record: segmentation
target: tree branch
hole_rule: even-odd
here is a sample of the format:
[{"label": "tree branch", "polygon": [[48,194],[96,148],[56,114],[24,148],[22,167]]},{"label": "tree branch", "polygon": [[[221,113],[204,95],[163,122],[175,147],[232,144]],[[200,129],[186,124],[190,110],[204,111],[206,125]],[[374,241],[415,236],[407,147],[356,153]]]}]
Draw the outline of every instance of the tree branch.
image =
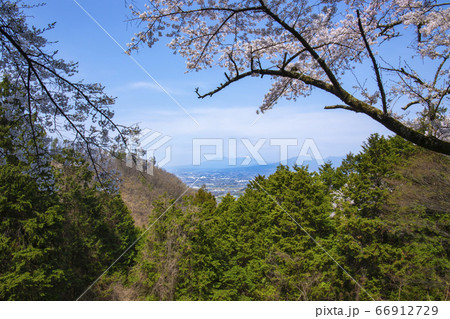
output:
[{"label": "tree branch", "polygon": [[[242,56],[249,53],[244,51],[237,58],[234,52],[230,54],[228,63],[229,73],[225,74],[226,82],[220,84],[216,89],[205,94],[200,94],[197,87],[196,91],[200,99],[216,94],[231,84],[247,77],[256,75],[288,78],[294,81],[299,81],[332,94],[341,100],[342,104],[327,106],[326,109],[343,109],[366,114],[390,130],[410,141],[426,148],[445,154],[450,154],[450,143],[431,136],[427,136],[405,125],[388,113],[388,101],[381,76],[385,69],[378,65],[369,43],[368,36],[362,24],[360,12],[358,10],[358,27],[347,29],[353,36],[354,32],[364,41],[365,49],[372,62],[381,99],[382,108],[378,108],[357,98],[345,90],[338,80],[338,72],[330,61],[334,61],[334,56],[325,62],[330,45],[324,44],[321,37],[310,40],[310,31],[320,30],[320,27],[329,27],[324,25],[315,26],[308,29],[304,32],[297,29],[297,24],[291,24],[291,20],[284,19],[284,12],[280,14],[269,6],[265,0],[258,0],[260,7],[247,11],[256,15],[253,20],[258,20],[255,24],[267,22],[266,28],[257,29],[261,34],[249,30],[233,28],[227,33],[231,36],[236,35],[238,31],[245,34],[238,39],[248,40],[246,34],[250,33],[257,38],[264,38],[266,34],[276,31],[280,39],[293,42],[292,46],[285,47],[277,40],[281,51],[262,49],[262,56],[266,54],[271,57],[267,52],[274,51],[280,53],[278,64],[263,68],[258,58],[260,54],[256,52],[261,48],[251,48],[250,55],[244,57],[251,65],[244,70],[242,64],[236,64]],[[382,17],[378,22],[376,31],[382,36],[386,34],[391,37],[396,35],[394,28],[401,23],[401,16],[398,15],[383,25],[381,20],[386,21],[387,9],[381,13]],[[289,63],[294,63],[294,59],[303,57],[303,51],[308,63],[312,63],[316,75],[310,76],[289,67]],[[215,15],[213,21],[219,19],[213,30],[205,32],[216,36],[225,30],[224,23],[230,15],[228,13],[221,15]],[[420,84],[425,84],[418,77],[402,69],[397,71],[400,77],[407,82],[415,81]],[[220,42],[221,47],[211,54],[221,52],[227,54],[228,46]],[[206,43],[210,46],[209,38],[205,37],[194,43],[197,45]],[[352,56],[345,56],[344,63],[354,61]],[[275,88],[282,89],[285,82],[281,81]],[[343,38],[351,43],[353,39],[352,35]],[[192,43],[178,43],[181,48]],[[289,57],[290,48],[295,48],[294,53]],[[352,51],[348,50],[343,54],[352,55]],[[263,44],[273,45],[271,41],[267,41]],[[229,13],[233,10],[233,5],[230,6]],[[339,50],[335,52],[329,52],[335,54],[340,54]],[[349,65],[345,65],[343,73]],[[206,13],[203,18],[208,19]],[[377,19],[378,14],[372,18]],[[272,95],[277,99],[276,93]],[[180,10],[174,9],[179,14]],[[188,24],[192,28],[196,26]],[[326,46],[324,50],[319,48]],[[264,13],[265,17],[259,16]],[[348,6],[353,8],[353,4]],[[170,26],[170,22],[165,25]],[[273,24],[275,28],[270,28]],[[192,6],[189,2],[188,6]]]},{"label": "tree branch", "polygon": [[[90,146],[91,142],[87,138],[79,129],[76,125],[62,109],[53,97],[51,93],[41,78],[33,63],[41,66],[43,65],[30,58],[26,52],[22,48],[10,35],[1,28],[0,29],[0,34],[6,37],[9,42],[16,48],[19,53],[25,60],[28,66],[29,74],[29,80],[32,72],[33,73],[42,89],[45,93],[58,112],[67,120],[69,124],[75,131],[77,136],[78,136],[84,141],[89,158],[91,162],[99,183],[103,186],[102,179],[101,181],[100,175],[97,169],[97,165],[91,150]],[[58,78],[67,82],[75,88],[79,90],[74,84],[60,76],[55,72],[49,68],[45,67],[45,69],[51,72],[58,77]],[[31,92],[27,83],[27,89],[28,97],[31,98]],[[87,97],[88,104],[93,105]],[[84,96],[85,96],[83,92],[79,92]],[[31,105],[29,105],[30,111],[31,113]]]},{"label": "tree branch", "polygon": [[434,87],[436,84],[439,77],[439,73],[441,72],[442,68],[446,62],[448,60],[449,56],[445,56],[442,61],[438,67],[436,72],[435,75],[432,86]]},{"label": "tree branch", "polygon": [[305,38],[292,27],[288,25],[285,21],[281,20],[279,16],[272,12],[265,4],[263,0],[259,0],[263,11],[279,24],[286,30],[292,34],[306,49],[323,70],[333,85],[337,90],[343,90],[339,82],[334,74],[326,63],[318,54],[312,47]]},{"label": "tree branch", "polygon": [[217,35],[225,24],[229,21],[228,20],[232,18],[236,13],[237,12],[232,12],[221,24],[210,36],[206,43],[203,47],[202,51],[195,63],[194,66],[195,69],[202,58],[208,47],[210,43]]},{"label": "tree branch", "polygon": [[256,74],[286,77],[302,81],[306,84],[319,88],[332,94],[341,99],[346,105],[337,105],[324,107],[327,109],[344,109],[359,113],[364,113],[393,132],[410,141],[418,145],[437,152],[450,155],[450,143],[431,136],[427,136],[407,126],[396,119],[377,108],[366,103],[356,98],[347,92],[336,89],[333,85],[293,71],[261,69],[255,69],[238,75],[225,82],[213,91],[207,93],[202,95],[198,93],[198,89],[196,89],[199,98],[203,98],[214,95],[215,93],[219,92],[231,84],[244,78],[252,76]]},{"label": "tree branch", "polygon": [[388,71],[390,71],[402,74],[413,80],[417,83],[426,87],[429,87],[424,81],[417,76],[408,72],[403,68],[398,69],[394,68],[388,68],[382,67],[381,69]]},{"label": "tree branch", "polygon": [[5,36],[8,40],[18,51],[22,55],[26,61],[39,66],[43,68],[51,73],[59,79],[64,82],[71,87],[76,90],[76,92],[80,94],[90,106],[108,121],[114,128],[118,133],[123,143],[126,144],[127,140],[116,123],[92,102],[88,96],[76,85],[70,81],[65,78],[61,76],[56,72],[50,68],[30,58],[29,56],[15,40],[6,32],[0,28],[0,33]]},{"label": "tree branch", "polygon": [[417,101],[413,101],[407,104],[403,107],[402,106],[402,110],[406,110],[411,106],[416,104],[420,104],[420,100],[415,100]]},{"label": "tree branch", "polygon": [[377,65],[375,57],[373,54],[369,44],[361,22],[359,9],[357,11],[358,25],[360,33],[361,33],[365,46],[368,52],[370,58],[372,62],[377,81],[378,87],[380,91],[382,101],[383,111],[386,115],[387,113],[387,105],[386,96],[383,84],[381,78],[378,65]]},{"label": "tree branch", "polygon": [[226,82],[220,85],[214,90],[202,95],[198,93],[198,88],[196,91],[198,95],[198,98],[204,98],[215,94],[221,91],[231,84],[240,80],[244,78],[252,76],[257,74],[262,76],[265,75],[280,76],[302,81],[306,84],[322,89],[334,95],[338,96],[338,92],[334,86],[328,83],[297,72],[284,70],[283,69],[277,70],[272,70],[259,68],[242,73],[240,73],[233,77],[228,79]]},{"label": "tree branch", "polygon": [[346,105],[333,105],[331,106],[326,106],[323,108],[327,110],[336,109],[343,109],[351,111],[358,113],[363,112],[359,110],[356,110]]}]

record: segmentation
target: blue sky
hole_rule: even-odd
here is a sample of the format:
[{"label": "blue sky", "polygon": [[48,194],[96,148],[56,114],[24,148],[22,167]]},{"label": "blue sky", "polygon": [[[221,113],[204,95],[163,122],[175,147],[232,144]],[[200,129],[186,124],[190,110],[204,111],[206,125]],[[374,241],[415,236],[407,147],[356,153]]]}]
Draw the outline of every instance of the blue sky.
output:
[{"label": "blue sky", "polygon": [[[223,138],[225,146],[231,138],[237,139],[238,155],[244,157],[248,154],[240,141],[245,138],[255,142],[262,137],[267,140],[260,152],[268,163],[279,161],[279,149],[268,142],[270,138],[293,138],[298,140],[298,146],[289,147],[289,157],[297,156],[304,140],[311,137],[323,156],[341,156],[359,150],[362,142],[372,133],[390,134],[385,128],[366,116],[341,110],[324,111],[323,106],[333,104],[334,100],[327,95],[318,91],[310,97],[293,101],[281,101],[271,110],[259,117],[256,112],[269,85],[269,81],[254,78],[241,82],[210,98],[199,100],[194,90],[198,86],[203,93],[216,87],[223,79],[223,71],[217,68],[196,73],[185,73],[185,66],[183,58],[173,54],[162,40],[152,48],[144,48],[137,52],[133,52],[132,57],[146,70],[147,74],[72,0],[48,0],[46,6],[31,9],[29,23],[40,27],[52,22],[57,22],[55,29],[45,34],[48,39],[58,42],[51,48],[58,49],[60,58],[79,62],[79,77],[87,82],[98,82],[104,84],[107,93],[117,98],[114,108],[116,122],[127,125],[138,123],[140,127],[154,130],[171,137],[172,159],[170,165],[186,165],[192,162],[192,138]],[[126,22],[130,12],[124,0],[76,0],[123,48],[128,44],[137,27]],[[177,102],[170,97],[155,83],[154,78]],[[38,1],[26,1],[33,4]]]}]

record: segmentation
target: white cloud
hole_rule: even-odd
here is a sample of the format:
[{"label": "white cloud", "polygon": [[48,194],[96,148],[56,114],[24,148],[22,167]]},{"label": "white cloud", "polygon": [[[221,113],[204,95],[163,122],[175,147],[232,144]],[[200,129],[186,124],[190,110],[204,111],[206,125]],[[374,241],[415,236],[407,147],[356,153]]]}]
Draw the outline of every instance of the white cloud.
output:
[{"label": "white cloud", "polygon": [[[213,106],[187,109],[200,125],[198,126],[180,110],[175,109],[167,110],[156,110],[153,116],[140,116],[141,120],[140,126],[158,131],[173,137],[173,150],[178,163],[178,157],[184,157],[188,163],[191,159],[192,138],[223,138],[226,146],[229,139],[236,138],[240,144],[241,139],[248,138],[254,143],[259,139],[266,139],[266,143],[260,152],[267,154],[278,152],[278,148],[270,145],[269,138],[294,138],[298,140],[298,146],[291,146],[289,155],[298,153],[304,141],[312,137],[323,156],[342,155],[359,150],[362,143],[371,133],[378,132],[384,134],[390,134],[387,130],[366,116],[340,110],[326,111],[319,107],[315,111],[313,106],[300,108],[295,106],[282,106],[266,112],[254,125],[250,125],[259,117],[255,113],[257,106],[233,106],[221,108]],[[238,154],[238,156],[245,156],[245,154]],[[245,151],[245,147],[240,149]]]}]

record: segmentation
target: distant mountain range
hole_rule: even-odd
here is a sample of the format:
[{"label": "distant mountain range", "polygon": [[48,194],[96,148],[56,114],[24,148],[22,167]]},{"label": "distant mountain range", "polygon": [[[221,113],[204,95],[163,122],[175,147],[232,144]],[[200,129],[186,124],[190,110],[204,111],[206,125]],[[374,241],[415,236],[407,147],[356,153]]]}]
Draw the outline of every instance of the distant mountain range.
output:
[{"label": "distant mountain range", "polygon": [[[180,178],[185,184],[197,188],[203,185],[219,199],[228,193],[235,196],[240,196],[246,187],[249,181],[260,175],[268,176],[274,173],[280,164],[279,162],[262,165],[255,164],[246,166],[241,165],[231,166],[228,158],[218,161],[209,161],[197,166],[180,166],[165,169]],[[308,166],[309,171],[318,171],[320,165],[317,161],[306,158],[300,165]],[[325,158],[323,162],[330,162],[335,167],[340,165],[344,157],[339,157],[335,156]],[[287,163],[291,168],[297,162],[298,158],[289,158]],[[235,164],[241,164],[246,158],[238,158]]]},{"label": "distant mountain range", "polygon": [[[221,160],[212,160],[201,163],[201,165],[186,165],[166,168],[167,171],[176,174],[182,172],[190,172],[194,173],[209,172],[215,171],[224,174],[231,174],[247,172],[247,174],[254,176],[258,175],[265,175],[272,174],[280,164],[280,162],[269,163],[265,165],[261,165],[253,163],[246,165],[240,165],[247,160],[244,158],[237,158],[235,162],[237,165],[230,165],[230,158],[225,158]],[[317,171],[321,165],[315,160],[313,160],[309,157],[300,158],[300,160],[296,157],[292,157],[287,160],[287,164],[290,168],[295,165],[298,160],[300,165],[308,166],[309,171]],[[343,156],[332,156],[324,158],[324,162],[330,162],[335,167],[339,166],[345,157]]]}]

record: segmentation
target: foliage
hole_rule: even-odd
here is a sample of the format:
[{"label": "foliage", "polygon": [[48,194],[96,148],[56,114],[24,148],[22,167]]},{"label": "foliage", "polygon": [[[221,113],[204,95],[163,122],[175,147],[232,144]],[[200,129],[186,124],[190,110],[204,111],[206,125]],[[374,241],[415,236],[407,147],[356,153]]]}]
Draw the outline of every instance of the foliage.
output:
[{"label": "foliage", "polygon": [[18,104],[22,107],[20,114],[26,118],[22,126],[9,131],[9,135],[13,137],[12,142],[20,146],[20,140],[15,138],[22,134],[28,141],[32,141],[26,151],[30,153],[34,153],[36,157],[48,155],[45,148],[39,147],[37,142],[40,138],[35,131],[44,130],[54,135],[72,133],[72,147],[78,148],[84,156],[90,160],[98,177],[101,177],[104,151],[99,153],[99,149],[108,150],[112,149],[118,141],[126,142],[129,134],[135,130],[117,125],[112,119],[114,114],[110,107],[114,103],[114,99],[104,93],[104,87],[98,83],[88,84],[72,79],[77,72],[77,62],[67,62],[57,57],[57,52],[49,48],[51,44],[42,34],[54,28],[54,24],[49,24],[46,28],[40,29],[28,25],[26,9],[30,7],[22,0],[0,0],[0,36],[1,48],[0,77],[7,77],[12,86],[16,88],[11,95],[2,97],[2,107],[8,119],[15,115]]},{"label": "foliage", "polygon": [[[110,300],[345,300],[447,300],[449,292],[449,216],[450,163],[448,158],[421,150],[399,137],[387,138],[374,134],[367,141],[358,155],[349,154],[340,167],[335,168],[326,163],[316,174],[303,167],[280,166],[272,176],[259,176],[249,183],[242,197],[225,196],[220,203],[204,187],[177,200],[179,190],[171,190],[152,201],[145,235],[132,250],[123,256],[109,272],[84,295],[83,299]],[[44,175],[38,183],[36,175],[30,175],[30,164],[15,156],[19,153],[7,132],[27,119],[18,116],[11,122],[0,110],[0,139],[5,161],[0,169],[0,298],[12,300],[50,300],[75,299],[139,237],[130,213],[118,193],[110,193],[110,186],[96,182],[87,162],[72,149],[62,148],[53,154],[47,170],[39,170],[38,174]],[[162,186],[156,181],[144,180],[149,193]],[[1,83],[3,96],[10,93],[8,81]],[[42,129],[40,143],[45,147],[45,134]]]},{"label": "foliage", "polygon": [[[0,146],[4,155],[4,160],[0,167],[0,300],[67,300],[76,299],[137,237],[138,233],[128,210],[118,194],[109,192],[110,187],[102,187],[95,179],[87,161],[74,150],[63,149],[48,160],[40,162],[41,168],[35,171],[33,166],[36,162],[35,154],[28,154],[30,143],[39,143],[40,149],[48,149],[44,130],[36,123],[32,123],[39,135],[31,141],[22,135],[12,136],[8,133],[23,126],[28,117],[19,114],[24,109],[18,100],[14,111],[18,116],[5,116],[9,109],[0,103]],[[116,270],[123,270],[133,262],[134,250],[117,263]],[[11,84],[6,80],[1,83],[2,98],[12,93]],[[14,137],[26,142],[19,145],[13,142]],[[25,160],[28,155],[32,160]]]},{"label": "foliage", "polygon": [[[119,193],[110,191],[116,186],[97,182],[87,160],[73,149],[52,145],[52,157],[40,157],[43,169],[33,170],[37,155],[27,150],[36,142],[42,150],[50,148],[44,130],[36,123],[36,140],[28,140],[24,131],[16,137],[22,141],[22,147],[13,142],[9,131],[22,126],[28,119],[20,114],[26,111],[19,100],[15,100],[15,114],[7,116],[7,108],[0,107],[0,146],[4,159],[0,166],[0,299],[5,300],[71,300],[83,294],[83,299],[218,300],[447,300],[449,292],[449,216],[450,163],[447,157],[421,150],[399,137],[387,138],[374,134],[365,142],[359,155],[349,154],[340,167],[334,168],[328,163],[321,167],[318,173],[311,173],[304,167],[280,166],[272,176],[259,176],[249,183],[243,195],[237,199],[227,194],[218,205],[213,195],[204,188],[180,198],[187,191],[161,173],[151,180],[135,176],[153,197],[163,189],[168,189],[158,200],[152,199],[147,228],[141,241],[118,260],[113,269],[94,286],[90,286],[139,236],[130,213]],[[0,84],[2,98],[11,96],[16,89],[7,78]]]},{"label": "foliage", "polygon": [[[142,244],[129,284],[136,293],[135,298],[158,300],[403,300],[447,300],[449,291],[448,229],[449,225],[448,196],[449,175],[442,172],[450,169],[448,158],[420,150],[399,137],[387,138],[373,134],[364,144],[361,153],[354,155],[350,154],[341,166],[336,168],[326,164],[316,173],[308,172],[306,168],[280,166],[274,174],[268,177],[260,176],[250,183],[242,196],[236,199],[228,195],[217,205],[212,196],[202,189],[194,196],[187,196],[181,204],[161,200],[158,213],[167,212],[153,227]],[[410,166],[419,167],[428,162],[428,171],[433,177],[433,181],[420,182],[426,175],[412,173]]]},{"label": "foliage", "polygon": [[[313,88],[322,90],[338,98],[342,104],[330,105],[325,109],[343,109],[365,114],[395,133],[416,144],[441,153],[450,154],[448,104],[450,90],[448,73],[449,45],[449,4],[436,1],[401,0],[361,1],[248,0],[243,1],[160,0],[149,2],[143,10],[130,6],[134,19],[140,22],[141,29],[129,44],[129,51],[136,50],[143,44],[152,46],[165,35],[172,40],[168,45],[174,52],[182,55],[186,60],[188,70],[201,70],[217,65],[226,70],[225,79],[216,89],[204,94],[197,93],[200,98],[210,96],[247,77],[270,76],[273,85],[265,97],[260,110],[267,111],[282,97],[293,100],[310,94]],[[417,117],[413,119],[403,111],[415,109]],[[399,111],[395,106],[396,102],[404,107]]]}]

